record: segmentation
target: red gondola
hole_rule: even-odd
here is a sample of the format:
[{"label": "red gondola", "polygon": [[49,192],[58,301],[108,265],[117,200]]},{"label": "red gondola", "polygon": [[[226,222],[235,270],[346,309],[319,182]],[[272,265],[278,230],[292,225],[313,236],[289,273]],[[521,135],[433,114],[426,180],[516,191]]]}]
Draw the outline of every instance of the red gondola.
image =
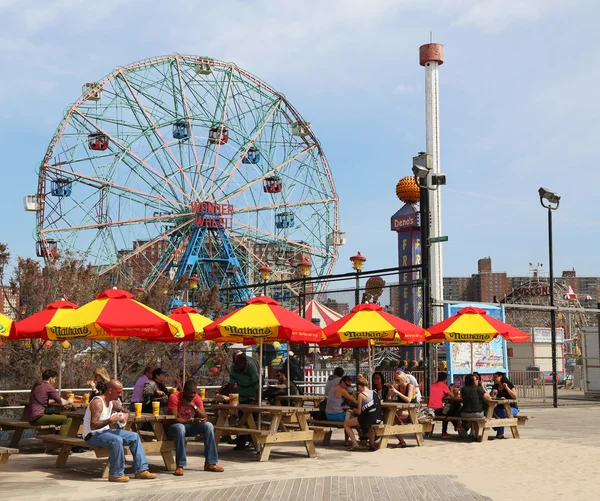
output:
[{"label": "red gondola", "polygon": [[280,193],[282,190],[282,182],[281,178],[275,176],[273,177],[269,177],[264,179],[263,190],[267,193]]},{"label": "red gondola", "polygon": [[219,127],[214,127],[209,130],[209,135],[208,139],[209,143],[214,144],[224,144],[228,142],[229,137],[228,133],[228,129]]},{"label": "red gondola", "polygon": [[44,243],[43,241],[36,241],[36,257],[55,257],[58,252],[58,243],[53,240],[48,240]]},{"label": "red gondola", "polygon": [[103,151],[107,149],[109,145],[109,138],[105,134],[99,133],[93,133],[88,136],[88,145],[90,150],[99,151]]}]

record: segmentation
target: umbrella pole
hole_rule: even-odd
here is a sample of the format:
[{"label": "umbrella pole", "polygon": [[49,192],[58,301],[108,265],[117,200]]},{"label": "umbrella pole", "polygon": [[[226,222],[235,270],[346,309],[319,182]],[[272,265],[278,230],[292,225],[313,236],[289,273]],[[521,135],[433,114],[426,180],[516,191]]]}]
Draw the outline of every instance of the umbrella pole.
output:
[{"label": "umbrella pole", "polygon": [[62,375],[63,355],[63,348],[62,343],[61,341],[60,346],[59,365],[58,386],[58,393],[61,394],[62,390]]},{"label": "umbrella pole", "polygon": [[186,380],[186,357],[185,342],[182,342],[183,352],[183,370],[182,385],[182,389],[185,384]]},{"label": "umbrella pole", "polygon": [[118,340],[119,339],[115,338],[114,343],[114,355],[113,364],[114,378],[117,379],[117,352]]},{"label": "umbrella pole", "polygon": [[289,346],[289,342],[286,343],[287,361],[287,390],[288,398],[291,394],[291,390],[290,373],[290,367]]},{"label": "umbrella pole", "polygon": [[474,363],[473,356],[473,342],[471,342],[470,345],[470,355],[471,363],[470,361],[471,367],[470,365],[471,371],[472,374],[474,370],[473,361]]}]

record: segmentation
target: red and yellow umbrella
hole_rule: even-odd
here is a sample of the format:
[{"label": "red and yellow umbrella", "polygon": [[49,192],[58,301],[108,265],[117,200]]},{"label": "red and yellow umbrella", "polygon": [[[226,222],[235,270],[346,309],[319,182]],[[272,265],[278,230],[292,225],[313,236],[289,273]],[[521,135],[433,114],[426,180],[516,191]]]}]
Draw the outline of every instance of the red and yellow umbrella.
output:
[{"label": "red and yellow umbrella", "polygon": [[320,341],[322,337],[322,329],[311,322],[280,306],[278,302],[268,297],[260,296],[246,301],[246,306],[240,308],[208,325],[204,330],[206,339],[211,340],[223,338],[256,338],[263,341],[267,339],[295,343],[312,343]]},{"label": "red and yellow umbrella", "polygon": [[342,345],[346,347],[359,347],[368,346],[370,341],[381,342],[390,342],[419,343],[425,340],[425,330],[400,318],[386,312],[378,305],[368,303],[355,306],[350,313],[344,316],[324,329],[325,338],[321,345]]},{"label": "red and yellow umbrella", "polygon": [[64,300],[59,300],[47,305],[45,309],[26,318],[16,323],[17,339],[48,339],[46,325],[55,320],[59,322],[72,311],[78,308],[77,304]]},{"label": "red and yellow umbrella", "polygon": [[109,289],[97,295],[95,300],[88,303],[60,318],[55,317],[47,324],[46,328],[48,339],[53,340],[122,338],[127,337],[154,338],[171,335],[176,338],[184,338],[184,333],[180,323],[133,299],[133,295],[126,291],[115,289]]},{"label": "red and yellow umbrella", "polygon": [[0,337],[7,337],[14,338],[16,334],[15,324],[13,320],[6,316],[0,313]]},{"label": "red and yellow umbrella", "polygon": [[490,316],[486,310],[479,308],[469,306],[461,309],[456,314],[433,326],[427,329],[426,338],[426,342],[441,342],[445,341],[454,342],[467,342],[486,343],[491,341],[498,335],[511,342],[524,342],[532,340],[529,335],[505,323]]},{"label": "red and yellow umbrella", "polygon": [[163,342],[181,342],[200,341],[204,340],[204,328],[214,321],[202,315],[194,308],[187,306],[182,306],[171,311],[171,314],[168,318],[180,323],[184,334],[184,338],[177,338],[170,334],[151,339],[152,341]]}]

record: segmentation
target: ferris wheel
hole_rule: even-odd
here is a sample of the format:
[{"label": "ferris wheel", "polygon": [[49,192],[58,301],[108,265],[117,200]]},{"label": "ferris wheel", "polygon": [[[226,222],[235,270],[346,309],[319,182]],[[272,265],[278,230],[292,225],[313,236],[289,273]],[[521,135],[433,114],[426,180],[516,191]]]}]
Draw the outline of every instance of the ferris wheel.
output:
[{"label": "ferris wheel", "polygon": [[[345,235],[338,230],[338,201],[333,179],[321,147],[310,126],[280,93],[234,64],[207,58],[174,54],[145,60],[115,69],[101,81],[84,84],[82,95],[67,111],[49,145],[39,169],[38,192],[25,198],[25,209],[37,212],[37,254],[54,267],[61,252],[68,249],[81,255],[102,274],[124,275],[144,288],[151,288],[161,276],[195,278],[204,286],[232,287],[259,282],[259,269],[268,265],[279,279],[292,278],[296,264],[309,258],[314,276],[330,274],[337,257],[338,246],[345,242]],[[245,300],[252,292],[239,290],[236,300]]]}]

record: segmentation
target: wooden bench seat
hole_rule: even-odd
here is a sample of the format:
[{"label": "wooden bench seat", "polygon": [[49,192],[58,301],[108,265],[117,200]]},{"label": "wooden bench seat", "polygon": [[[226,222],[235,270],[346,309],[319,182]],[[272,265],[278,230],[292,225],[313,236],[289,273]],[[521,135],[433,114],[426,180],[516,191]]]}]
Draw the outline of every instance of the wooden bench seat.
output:
[{"label": "wooden bench seat", "polygon": [[25,430],[32,430],[36,431],[38,436],[43,435],[51,435],[56,433],[59,427],[55,425],[33,425],[26,421],[12,420],[0,420],[0,428],[5,431],[14,431],[9,444],[9,448],[18,448],[19,443]]},{"label": "wooden bench seat", "polygon": [[[453,422],[473,422],[478,423],[482,431],[481,437],[477,437],[477,441],[482,441],[487,440],[487,436],[490,429],[498,427],[510,427],[514,439],[520,438],[516,427],[520,424],[517,414],[517,417],[497,418],[489,418],[485,417],[479,418],[469,418],[458,416],[435,416],[433,419],[434,422],[438,422],[446,420]],[[432,435],[434,427],[432,422],[431,428],[428,432],[428,436]],[[529,418],[526,416],[521,416],[525,419],[520,420],[524,423]]]},{"label": "wooden bench seat", "polygon": [[252,429],[241,427],[219,426],[214,426],[215,431],[220,431],[221,435],[258,435],[262,436],[269,435],[271,432],[268,430],[262,430]]},{"label": "wooden bench seat", "polygon": [[0,447],[0,464],[5,464],[8,460],[11,454],[17,454],[19,453],[18,449],[4,447]]}]

